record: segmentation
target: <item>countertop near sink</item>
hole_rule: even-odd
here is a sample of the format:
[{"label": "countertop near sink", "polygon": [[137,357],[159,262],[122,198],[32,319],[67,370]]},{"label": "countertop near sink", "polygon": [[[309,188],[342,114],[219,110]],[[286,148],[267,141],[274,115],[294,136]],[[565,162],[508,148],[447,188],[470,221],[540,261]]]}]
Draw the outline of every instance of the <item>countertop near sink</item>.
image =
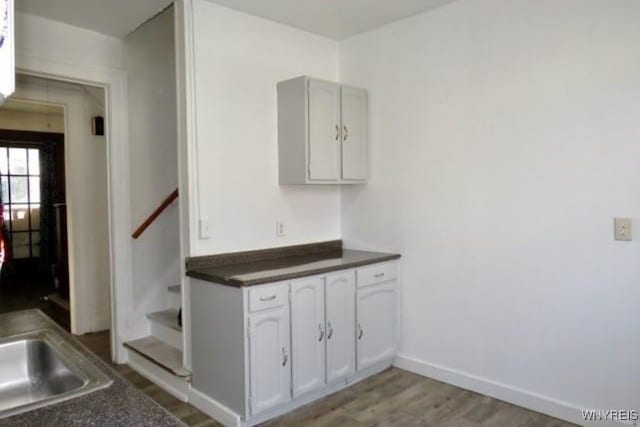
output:
[{"label": "countertop near sink", "polygon": [[0,419],[0,427],[11,426],[71,426],[75,425],[110,426],[184,426],[180,421],[128,382],[69,334],[38,310],[27,310],[0,315],[0,338],[6,337],[42,329],[55,329],[68,338],[70,343],[87,357],[95,365],[114,381],[109,387],[69,400],[10,417]]},{"label": "countertop near sink", "polygon": [[215,255],[215,256],[190,258],[187,261],[187,276],[224,285],[242,287],[287,280],[357,267],[401,258],[399,254],[375,252],[347,249],[342,248],[342,240],[262,250]]}]

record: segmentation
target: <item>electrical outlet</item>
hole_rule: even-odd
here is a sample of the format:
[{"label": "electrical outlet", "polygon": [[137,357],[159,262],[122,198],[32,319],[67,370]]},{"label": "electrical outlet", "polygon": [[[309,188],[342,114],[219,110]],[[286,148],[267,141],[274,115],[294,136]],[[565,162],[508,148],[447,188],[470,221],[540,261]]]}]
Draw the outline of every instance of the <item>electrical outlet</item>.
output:
[{"label": "electrical outlet", "polygon": [[206,217],[201,217],[199,221],[199,235],[200,239],[210,239],[211,237],[211,225],[209,219]]},{"label": "electrical outlet", "polygon": [[614,236],[615,240],[624,241],[632,241],[632,218],[622,218],[618,217],[614,219]]},{"label": "electrical outlet", "polygon": [[286,235],[285,226],[284,222],[280,221],[277,221],[276,224],[276,236],[279,237],[283,237]]}]

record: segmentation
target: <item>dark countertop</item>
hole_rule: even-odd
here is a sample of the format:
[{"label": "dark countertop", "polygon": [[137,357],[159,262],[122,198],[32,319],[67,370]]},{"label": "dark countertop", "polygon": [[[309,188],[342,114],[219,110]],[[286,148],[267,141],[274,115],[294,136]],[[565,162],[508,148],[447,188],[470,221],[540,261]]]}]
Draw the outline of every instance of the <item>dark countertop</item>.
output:
[{"label": "dark countertop", "polygon": [[239,287],[250,286],[292,279],[352,268],[365,265],[388,261],[400,258],[400,254],[374,252],[344,249],[336,249],[323,251],[314,250],[308,253],[298,250],[298,255],[289,255],[285,250],[282,257],[271,257],[261,260],[255,258],[248,262],[220,263],[216,265],[197,265],[187,269],[187,276],[224,285]]},{"label": "dark countertop", "polygon": [[27,310],[0,315],[0,338],[43,329],[55,329],[68,338],[69,342],[110,378],[114,381],[109,387],[82,396],[13,416],[0,419],[0,427],[19,426],[65,427],[70,426],[146,426],[150,427],[163,426],[185,426],[180,421],[127,381],[69,334],[38,310]]}]

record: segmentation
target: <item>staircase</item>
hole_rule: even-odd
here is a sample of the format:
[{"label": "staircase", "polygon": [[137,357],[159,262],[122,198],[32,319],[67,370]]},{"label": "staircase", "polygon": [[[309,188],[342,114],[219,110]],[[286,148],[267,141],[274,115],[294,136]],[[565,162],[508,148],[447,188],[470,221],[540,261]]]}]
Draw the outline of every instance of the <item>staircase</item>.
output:
[{"label": "staircase", "polygon": [[181,400],[186,401],[187,397],[188,385],[191,379],[191,373],[183,368],[183,353],[182,328],[178,322],[178,312],[181,302],[181,289],[178,285],[169,287],[167,296],[171,308],[147,314],[146,316],[151,326],[151,335],[146,337],[123,343],[128,352],[128,363],[131,367]]},{"label": "staircase", "polygon": [[[183,339],[182,328],[178,321],[178,313],[181,306],[181,285],[167,287],[167,305],[169,309],[148,313],[146,317],[150,323],[151,335],[146,337],[123,343],[128,353],[128,363],[132,368],[182,401],[187,401],[191,373],[183,368]],[[132,239],[138,239],[153,223],[179,196],[179,192],[176,188],[145,220],[132,234]]]}]

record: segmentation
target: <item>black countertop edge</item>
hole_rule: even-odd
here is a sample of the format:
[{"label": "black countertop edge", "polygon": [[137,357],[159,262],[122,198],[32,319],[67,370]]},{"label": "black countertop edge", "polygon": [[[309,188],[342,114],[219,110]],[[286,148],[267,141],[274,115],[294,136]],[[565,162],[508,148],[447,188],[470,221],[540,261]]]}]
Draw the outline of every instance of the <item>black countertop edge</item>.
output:
[{"label": "black countertop edge", "polygon": [[273,260],[290,257],[303,256],[319,255],[338,252],[342,250],[342,239],[322,242],[280,247],[265,249],[246,251],[226,253],[208,256],[190,257],[186,259],[186,271],[190,271],[227,265],[252,263],[255,262]]},{"label": "black countertop edge", "polygon": [[[343,249],[337,251],[314,255],[292,256],[280,259],[270,265],[272,260],[233,264],[206,268],[198,268],[186,271],[186,276],[223,285],[235,287],[246,287],[289,280],[337,271],[394,260],[401,258],[401,254],[369,252]],[[335,265],[313,266],[305,269],[303,265],[321,261],[331,261],[336,260]],[[258,274],[264,271],[264,276],[253,279],[244,279],[237,277],[248,274]],[[352,261],[348,260],[350,254],[366,255],[360,259]],[[276,272],[271,270],[285,269],[288,268],[295,268],[299,270],[294,272]]]}]

